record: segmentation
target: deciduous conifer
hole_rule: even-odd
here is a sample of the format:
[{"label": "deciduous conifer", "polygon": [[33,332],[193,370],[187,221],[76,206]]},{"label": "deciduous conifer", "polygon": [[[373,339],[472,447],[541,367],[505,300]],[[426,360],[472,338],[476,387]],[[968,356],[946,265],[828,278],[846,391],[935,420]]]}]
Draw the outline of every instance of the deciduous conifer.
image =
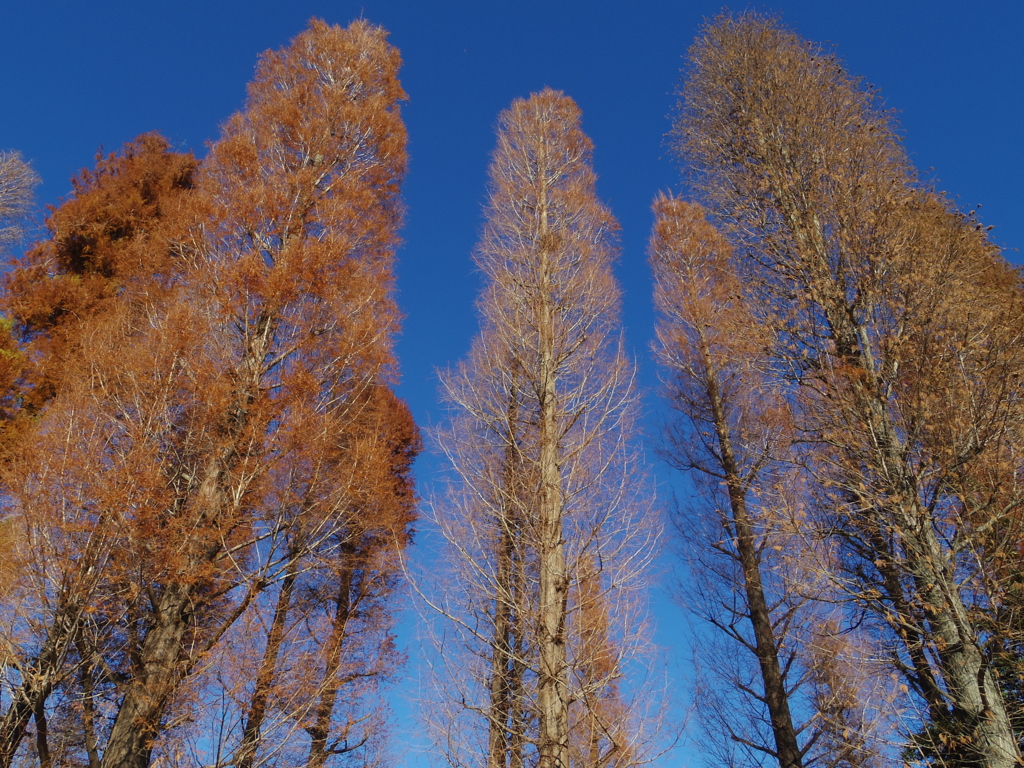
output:
[{"label": "deciduous conifer", "polygon": [[1020,751],[989,650],[992,637],[981,617],[999,602],[984,576],[1006,540],[986,541],[982,531],[1009,531],[1020,512],[1016,478],[1021,411],[1015,388],[1006,386],[1021,374],[1019,282],[973,221],[916,180],[898,140],[892,117],[878,107],[875,95],[847,72],[832,54],[804,41],[772,19],[750,13],[709,23],[692,48],[673,137],[696,190],[736,245],[735,265],[750,305],[775,338],[771,352],[778,383],[788,391],[819,529],[830,537],[847,594],[886,628],[892,662],[924,706],[922,732],[912,740],[921,754],[953,764],[1007,767],[1019,763]]},{"label": "deciduous conifer", "polygon": [[465,734],[466,713],[480,715],[480,743],[452,742],[450,758],[456,763],[504,768],[626,765],[640,759],[645,731],[638,707],[627,721],[619,681],[637,647],[637,599],[655,536],[641,471],[630,448],[634,433],[633,367],[624,355],[618,324],[619,292],[611,272],[617,224],[595,195],[590,142],[580,128],[580,111],[569,97],[549,89],[517,101],[500,117],[497,148],[492,158],[486,228],[475,258],[487,281],[479,303],[482,328],[468,360],[443,378],[453,413],[452,425],[437,436],[455,472],[447,500],[437,505],[437,521],[448,543],[456,581],[437,605],[454,623],[446,630],[441,654],[466,671],[441,680],[442,692],[454,704],[453,728]]},{"label": "deciduous conifer", "polygon": [[[387,729],[378,694],[398,658],[391,640],[390,599],[396,586],[396,553],[408,540],[413,511],[409,467],[419,443],[407,409],[390,391],[396,375],[391,343],[399,321],[392,295],[392,263],[401,216],[399,186],[405,170],[405,133],[399,112],[398,55],[383,30],[361,21],[344,30],[315,20],[287,48],[262,56],[244,110],[231,118],[201,166],[153,136],[142,137],[79,178],[74,195],[51,216],[52,237],[29,255],[8,281],[6,301],[33,364],[26,405],[34,410],[33,425],[4,479],[13,505],[3,524],[15,533],[25,570],[17,598],[4,609],[6,638],[18,649],[16,687],[0,725],[5,765],[13,760],[32,717],[39,761],[142,768],[159,755],[174,761],[198,739],[237,765],[260,766],[282,752],[319,767],[335,756],[357,753],[369,764]],[[213,739],[200,733],[209,723],[225,726]]]}]

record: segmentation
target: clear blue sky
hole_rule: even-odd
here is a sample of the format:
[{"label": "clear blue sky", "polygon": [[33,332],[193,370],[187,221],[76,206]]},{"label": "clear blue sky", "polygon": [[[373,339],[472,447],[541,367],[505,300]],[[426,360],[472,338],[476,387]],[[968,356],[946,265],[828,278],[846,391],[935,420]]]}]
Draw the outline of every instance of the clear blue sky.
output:
[{"label": "clear blue sky", "polygon": [[[159,130],[178,147],[202,153],[223,120],[240,107],[259,52],[286,44],[313,15],[344,25],[359,15],[388,28],[405,61],[401,77],[410,99],[404,110],[410,136],[411,167],[404,195],[409,210],[399,268],[400,303],[407,318],[399,349],[404,380],[400,390],[422,426],[440,420],[435,370],[464,356],[477,325],[472,304],[480,284],[469,257],[481,226],[480,213],[496,115],[514,99],[550,85],[575,97],[584,112],[584,127],[594,141],[600,193],[621,222],[623,251],[618,273],[625,290],[624,319],[648,389],[657,390],[656,372],[646,355],[653,324],[645,246],[650,227],[649,202],[659,189],[679,189],[678,175],[663,144],[683,56],[703,19],[720,11],[720,2],[699,0],[613,2],[601,0],[322,0],[193,2],[0,0],[0,149],[19,149],[43,177],[40,203],[55,203],[70,190],[69,176],[91,163],[100,145],[110,152],[143,131]],[[918,168],[967,208],[982,204],[980,216],[1012,261],[1024,262],[1024,185],[1024,1],[799,1],[767,5],[806,38],[833,44],[851,71],[880,88],[889,106],[900,111],[908,149]],[[428,485],[435,461],[427,456],[419,465],[420,480]],[[666,627],[679,621],[661,600],[658,614]],[[672,484],[669,471],[660,469],[662,482]]]}]

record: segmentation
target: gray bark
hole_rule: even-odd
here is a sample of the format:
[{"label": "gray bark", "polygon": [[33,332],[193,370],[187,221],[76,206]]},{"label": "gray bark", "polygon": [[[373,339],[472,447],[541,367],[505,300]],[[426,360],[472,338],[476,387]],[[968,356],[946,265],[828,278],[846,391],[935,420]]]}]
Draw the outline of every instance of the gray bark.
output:
[{"label": "gray bark", "polygon": [[[907,611],[909,602],[925,606],[920,619],[905,612],[898,621],[919,627],[918,641],[938,659],[939,675],[934,674],[923,648],[907,647],[920,679],[945,681],[945,691],[934,685],[926,691],[926,700],[933,715],[950,717],[973,734],[975,752],[985,766],[1007,768],[1020,764],[1021,757],[1002,695],[981,650],[979,636],[968,613],[955,578],[953,556],[939,541],[932,512],[922,503],[915,479],[904,458],[907,454],[882,393],[884,385],[868,340],[870,331],[860,323],[842,288],[829,271],[825,241],[816,218],[809,220],[783,192],[780,196],[790,229],[811,268],[807,277],[812,299],[822,308],[836,355],[843,364],[863,373],[863,377],[849,376],[856,416],[867,431],[871,447],[869,470],[882,493],[865,504],[877,543],[890,541],[890,532],[902,543],[902,554],[888,547],[877,554],[898,571],[896,579],[888,582],[894,594],[887,595],[889,605]],[[913,585],[909,601],[904,595],[900,571]],[[851,488],[863,484],[864,478],[850,478]]]},{"label": "gray bark", "polygon": [[[548,218],[546,191],[542,181],[538,202],[540,225],[537,235],[539,266],[539,294],[537,304],[537,326],[539,330],[539,467],[540,491],[538,503],[539,541],[539,668],[537,701],[540,731],[539,768],[569,768],[568,668],[567,661],[566,624],[568,589],[564,551],[562,482],[560,473],[557,373],[554,347],[555,317],[550,258],[551,239]],[[546,170],[542,168],[539,174],[542,178]]]}]

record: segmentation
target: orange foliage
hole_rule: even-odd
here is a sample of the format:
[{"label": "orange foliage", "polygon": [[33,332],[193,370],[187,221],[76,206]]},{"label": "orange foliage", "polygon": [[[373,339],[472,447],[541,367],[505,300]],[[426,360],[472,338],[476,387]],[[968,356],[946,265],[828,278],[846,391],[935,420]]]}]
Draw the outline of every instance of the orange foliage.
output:
[{"label": "orange foliage", "polygon": [[673,136],[701,198],[738,247],[733,263],[754,313],[772,332],[773,379],[789,396],[800,440],[799,460],[811,488],[807,499],[822,534],[836,549],[836,586],[873,615],[895,665],[922,704],[922,754],[1004,768],[1021,763],[1021,747],[987,650],[1005,640],[986,615],[999,614],[1004,598],[995,564],[1017,545],[1024,498],[1018,482],[1023,413],[1016,383],[1023,370],[1020,279],[991,245],[975,221],[918,181],[903,150],[892,114],[881,109],[876,94],[847,72],[832,53],[801,39],[773,18],[747,13],[720,17],[705,27],[693,48]]},{"label": "orange foliage", "polygon": [[[396,552],[408,542],[414,504],[409,470],[419,442],[407,409],[390,390],[397,373],[391,345],[398,321],[391,268],[402,211],[397,192],[405,169],[405,133],[399,112],[398,55],[383,30],[358,21],[345,30],[315,20],[288,48],[262,55],[244,110],[231,118],[203,163],[174,152],[155,134],[141,137],[75,179],[75,194],[49,217],[50,238],[30,252],[7,281],[5,300],[29,362],[9,375],[23,382],[25,407],[35,415],[6,477],[36,579],[15,610],[31,616],[36,631],[13,639],[46,687],[24,679],[22,708],[0,723],[0,752],[9,764],[28,720],[58,683],[73,693],[64,723],[91,764],[143,766],[183,735],[171,724],[203,705],[205,692],[227,680],[204,665],[238,643],[259,644],[259,634],[232,634],[239,621],[251,625],[291,573],[305,597],[283,604],[285,620],[334,637],[318,661],[311,660],[295,721],[303,725],[310,765],[328,753],[343,723],[361,722],[362,696],[346,688],[345,708],[336,702],[346,679],[386,678],[397,659],[390,641],[390,597],[397,583]],[[315,646],[309,640],[281,646],[304,654]],[[250,689],[251,679],[235,679],[236,693]],[[274,659],[270,680],[288,666]]]},{"label": "orange foliage", "polygon": [[60,371],[80,353],[78,338],[83,331],[83,324],[108,309],[114,301],[153,301],[155,293],[181,270],[175,263],[173,242],[181,231],[180,209],[191,190],[197,162],[192,155],[172,152],[166,140],[156,134],[146,134],[127,144],[120,152],[98,157],[95,171],[84,170],[72,181],[74,196],[52,211],[47,221],[50,237],[29,251],[4,278],[3,307],[16,325],[20,337],[28,344],[28,354],[33,363],[28,379],[26,406],[37,411],[55,392]]}]

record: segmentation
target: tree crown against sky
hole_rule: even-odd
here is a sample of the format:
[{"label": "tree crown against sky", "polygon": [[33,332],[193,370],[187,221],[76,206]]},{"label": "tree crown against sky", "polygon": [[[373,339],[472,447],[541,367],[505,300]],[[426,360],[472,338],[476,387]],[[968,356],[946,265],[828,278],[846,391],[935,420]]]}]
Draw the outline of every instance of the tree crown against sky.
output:
[{"label": "tree crown against sky", "polygon": [[[440,420],[434,370],[461,358],[476,328],[472,305],[480,284],[469,257],[480,232],[484,182],[496,115],[515,99],[548,85],[572,95],[584,112],[584,127],[599,149],[595,164],[599,191],[621,223],[623,256],[615,271],[624,291],[623,315],[630,347],[645,350],[654,323],[644,254],[650,223],[649,201],[658,190],[679,189],[678,171],[668,161],[663,141],[670,98],[686,49],[703,20],[720,13],[721,3],[647,3],[628,9],[624,4],[526,1],[513,5],[477,4],[456,0],[427,5],[411,0],[371,0],[350,4],[312,0],[286,6],[263,4],[258,13],[235,1],[210,9],[188,0],[169,8],[139,8],[118,0],[99,9],[71,5],[54,14],[46,5],[15,5],[4,14],[10,42],[0,50],[0,74],[11,105],[0,117],[0,146],[20,150],[43,179],[38,200],[53,204],[70,191],[69,178],[92,161],[98,147],[113,149],[147,131],[160,130],[177,150],[191,149],[201,157],[224,117],[241,104],[258,52],[278,46],[314,15],[344,25],[361,16],[386,27],[404,59],[403,86],[411,97],[403,111],[412,131],[410,171],[403,194],[409,210],[397,267],[402,311],[410,318],[397,344],[405,375],[399,388],[421,423]],[[969,208],[982,202],[981,221],[995,225],[994,240],[1012,249],[1024,247],[1019,228],[1024,154],[1014,131],[1024,120],[1024,103],[1012,75],[1024,69],[1024,55],[1015,39],[1024,11],[1014,0],[991,0],[969,14],[954,3],[907,2],[897,7],[875,0],[855,7],[789,0],[775,7],[807,39],[831,42],[852,71],[880,87],[890,106],[899,111],[912,161]],[[650,390],[657,386],[653,364],[640,360],[641,382]],[[89,56],[74,57],[82,38],[95,42]],[[103,109],[92,99],[102,92]]]},{"label": "tree crown against sky", "polygon": [[[736,249],[717,248],[735,277],[727,301],[746,305],[761,333],[762,367],[783,396],[792,426],[790,463],[808,483],[801,527],[831,545],[829,569],[838,597],[850,603],[849,632],[857,633],[857,611],[875,617],[874,640],[913,691],[922,723],[907,737],[914,759],[1008,767],[1020,761],[1020,735],[1014,730],[1013,679],[1000,676],[992,650],[1016,644],[1014,628],[994,631],[988,619],[1013,604],[996,574],[1005,551],[1019,552],[1021,497],[1018,490],[1020,401],[1021,281],[974,220],[917,178],[895,133],[893,117],[878,107],[876,96],[829,54],[786,28],[777,19],[748,12],[718,17],[704,28],[691,48],[673,134],[675,149],[693,179],[694,188]],[[725,402],[713,418],[734,510],[740,488],[757,489],[729,468],[731,451],[723,432]],[[677,401],[694,422],[707,419],[686,394],[687,367],[675,367]],[[726,372],[741,363],[725,352]],[[709,383],[706,396],[713,405],[718,395]],[[734,512],[738,532],[745,512]],[[754,600],[749,615],[758,630]],[[682,233],[700,231],[690,222]]]},{"label": "tree crown against sky", "polygon": [[[616,269],[626,288],[624,306],[635,349],[642,347],[650,324],[646,300],[648,277],[638,266],[648,223],[647,200],[657,187],[676,186],[675,174],[666,162],[657,167],[667,94],[684,48],[702,13],[713,14],[719,9],[637,8],[626,14],[598,6],[581,15],[559,6],[545,8],[553,24],[542,28],[511,12],[461,9],[440,25],[449,8],[422,9],[393,3],[364,12],[390,28],[408,63],[405,85],[413,97],[405,111],[413,126],[412,184],[405,188],[409,215],[400,306],[413,320],[400,344],[409,378],[404,386],[421,421],[435,406],[434,366],[463,354],[470,331],[471,298],[477,283],[466,258],[479,229],[479,201],[485,154],[491,144],[494,115],[513,98],[538,89],[545,82],[564,88],[584,105],[586,129],[598,140],[599,189],[623,222],[624,259]],[[199,55],[179,63],[180,80],[152,70],[149,49],[133,57],[133,67],[116,66],[106,80],[108,109],[71,109],[72,97],[49,99],[80,116],[80,134],[45,144],[46,127],[67,125],[59,119],[12,122],[12,138],[29,125],[38,136],[8,141],[39,165],[84,141],[88,145],[59,172],[46,171],[42,198],[52,200],[72,170],[86,164],[99,143],[112,146],[144,130],[167,126],[173,148],[200,147],[226,111],[222,104],[238,102],[256,51],[279,42],[282,29],[298,29],[312,10],[329,17],[340,12],[335,7],[250,14],[208,14],[211,26],[174,38],[192,40]],[[1014,27],[1012,23],[990,23],[984,12],[960,19],[943,7],[895,9],[885,30],[864,26],[872,14],[862,9],[838,19],[829,11],[792,4],[785,17],[811,38],[834,40],[855,72],[866,72],[903,109],[910,150],[919,151],[918,136],[942,126],[945,119],[1011,114],[1019,100],[981,96],[1000,81],[975,74],[971,89],[952,86],[960,74],[947,68],[984,36],[963,34],[973,24],[988,24],[991,34],[983,51],[973,53],[975,71],[993,56],[1014,56],[1015,47],[991,42]],[[169,87],[160,100],[173,107],[165,116],[129,130],[117,100],[131,92],[132,120],[146,121],[148,100],[159,88],[124,87],[136,72]],[[130,40],[148,38],[151,50],[159,50],[170,35],[118,35],[77,68],[84,76],[92,65],[108,66]],[[79,35],[95,22],[68,12],[49,27],[49,39],[33,42],[31,34],[17,36],[5,53],[62,40],[64,22]],[[906,31],[919,29],[922,12],[939,31],[928,42],[949,54],[926,73],[917,68],[922,37]],[[1004,145],[991,132],[1016,121],[986,119],[989,141],[965,141],[956,161],[981,169],[974,155]],[[938,81],[945,100],[934,118],[921,121],[911,94]],[[170,14],[156,24],[142,12],[126,22],[174,29],[183,19]],[[954,161],[933,160],[926,153],[913,158],[946,174]],[[88,133],[94,120],[122,119],[112,131]],[[197,66],[204,52],[215,50],[223,67]],[[973,108],[951,108],[948,103],[969,93]],[[1004,149],[1000,170],[1014,168],[1014,154]],[[19,81],[30,82],[32,72],[12,83],[13,93],[24,95]],[[9,73],[39,59],[24,54]],[[903,62],[881,74],[874,62]],[[208,88],[223,87],[217,99],[203,100]],[[568,38],[557,31],[571,24],[579,33]],[[991,206],[986,205],[986,219],[999,224]],[[648,363],[640,378],[654,384]],[[174,88],[188,79],[176,104]],[[438,303],[438,295],[461,297]],[[952,189],[968,190],[950,178]],[[450,83],[459,83],[457,100]],[[466,74],[490,72],[489,78]],[[429,463],[420,474],[429,477]]]},{"label": "tree crown against sky", "polygon": [[618,679],[642,672],[645,571],[654,552],[658,526],[636,451],[634,370],[625,355],[617,322],[619,294],[610,270],[616,251],[616,223],[595,193],[591,143],[580,127],[580,111],[570,97],[547,88],[513,104],[499,116],[497,148],[492,156],[486,226],[475,258],[488,279],[478,302],[481,328],[467,360],[443,376],[444,394],[451,407],[451,423],[437,432],[437,443],[450,463],[447,495],[433,502],[434,519],[447,545],[432,605],[450,627],[435,630],[445,673],[437,675],[439,706],[426,705],[452,764],[504,766],[631,765],[646,758],[654,726],[644,718],[643,693]]},{"label": "tree crown against sky", "polygon": [[250,768],[283,757],[316,767],[345,754],[368,765],[381,758],[387,725],[381,693],[399,658],[392,635],[398,551],[408,544],[415,513],[409,470],[420,443],[407,408],[390,389],[396,375],[392,262],[402,210],[397,194],[406,163],[397,54],[380,28],[358,20],[345,29],[315,20],[283,50],[263,54],[244,109],[231,118],[203,161],[173,151],[159,135],[144,135],[76,179],[75,194],[48,218],[50,237],[16,261],[4,284],[4,300],[24,361],[13,412],[4,424],[5,542],[20,568],[0,614],[5,655],[0,724],[0,762],[144,767],[155,760],[203,760],[206,753]]}]

